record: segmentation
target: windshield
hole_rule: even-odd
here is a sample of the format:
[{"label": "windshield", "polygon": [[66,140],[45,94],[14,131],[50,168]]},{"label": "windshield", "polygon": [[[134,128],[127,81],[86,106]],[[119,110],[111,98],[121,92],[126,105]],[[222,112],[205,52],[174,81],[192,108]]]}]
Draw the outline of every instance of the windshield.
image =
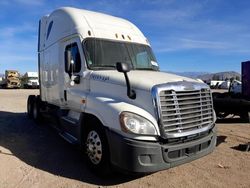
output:
[{"label": "windshield", "polygon": [[149,46],[140,44],[123,42],[113,41],[98,39],[89,39],[84,42],[84,46],[87,64],[90,69],[96,70],[111,69],[115,69],[116,62],[128,63],[131,67],[131,69],[138,70],[153,70],[158,71],[159,69],[158,65],[151,49]]}]

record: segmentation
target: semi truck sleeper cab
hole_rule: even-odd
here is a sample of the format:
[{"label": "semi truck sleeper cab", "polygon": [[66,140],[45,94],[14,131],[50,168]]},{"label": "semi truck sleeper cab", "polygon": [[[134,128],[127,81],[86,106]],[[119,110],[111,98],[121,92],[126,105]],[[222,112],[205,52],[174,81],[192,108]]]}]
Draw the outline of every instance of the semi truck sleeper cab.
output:
[{"label": "semi truck sleeper cab", "polygon": [[38,57],[40,92],[39,96],[29,96],[27,106],[28,116],[36,120],[43,118],[45,114],[52,114],[60,120],[56,126],[61,136],[71,143],[79,144],[91,168],[99,172],[112,166],[119,168],[123,171],[143,173],[149,173],[170,168],[188,162],[206,155],[215,149],[216,139],[215,114],[213,108],[211,92],[208,86],[191,79],[158,71],[159,67],[148,40],[136,26],[127,20],[100,13],[68,7],[64,7],[54,11],[49,15],[42,17],[39,23]]}]

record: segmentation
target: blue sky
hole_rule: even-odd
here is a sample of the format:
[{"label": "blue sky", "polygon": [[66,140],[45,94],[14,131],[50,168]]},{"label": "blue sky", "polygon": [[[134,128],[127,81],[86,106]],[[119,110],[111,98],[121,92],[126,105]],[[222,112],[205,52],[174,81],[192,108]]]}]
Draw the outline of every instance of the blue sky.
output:
[{"label": "blue sky", "polygon": [[208,72],[233,71],[240,72],[242,61],[250,60],[250,1],[246,0],[53,0],[0,0],[0,73],[3,73],[5,69],[16,69],[23,73],[37,70],[37,35],[38,21],[43,15],[51,13],[55,9],[64,6],[70,6],[102,12],[127,19],[136,24],[142,31],[150,41],[161,69],[165,71],[185,72],[196,71]]}]

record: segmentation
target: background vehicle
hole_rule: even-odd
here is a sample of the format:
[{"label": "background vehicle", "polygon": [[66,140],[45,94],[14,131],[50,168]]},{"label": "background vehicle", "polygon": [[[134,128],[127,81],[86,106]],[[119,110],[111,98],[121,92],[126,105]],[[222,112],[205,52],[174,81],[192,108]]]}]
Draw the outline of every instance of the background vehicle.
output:
[{"label": "background vehicle", "polygon": [[214,108],[218,117],[223,118],[227,117],[229,114],[238,115],[244,120],[247,122],[250,122],[250,61],[245,61],[247,62],[242,62],[242,83],[238,81],[232,81],[231,85],[228,92],[224,93],[213,93]]},{"label": "background vehicle", "polygon": [[5,73],[5,77],[2,81],[1,84],[2,88],[20,88],[21,86],[20,75],[18,71],[14,70],[6,70]]},{"label": "background vehicle", "polygon": [[0,87],[2,85],[3,77],[0,77]]},{"label": "background vehicle", "polygon": [[147,173],[165,169],[188,162],[208,154],[214,149],[216,141],[215,114],[213,110],[212,98],[210,89],[206,84],[187,78],[158,71],[160,70],[148,41],[138,28],[127,20],[99,13],[72,8],[61,8],[42,18],[39,25],[39,43],[38,48],[40,91],[40,96],[29,96],[27,103],[28,115],[33,119],[38,120],[47,114],[54,115],[60,123],[55,125],[61,136],[71,143],[80,145],[90,167],[98,172],[105,173],[109,166],[116,167],[123,171]]},{"label": "background vehicle", "polygon": [[26,72],[22,78],[24,88],[39,88],[39,86],[38,73],[36,72]]}]

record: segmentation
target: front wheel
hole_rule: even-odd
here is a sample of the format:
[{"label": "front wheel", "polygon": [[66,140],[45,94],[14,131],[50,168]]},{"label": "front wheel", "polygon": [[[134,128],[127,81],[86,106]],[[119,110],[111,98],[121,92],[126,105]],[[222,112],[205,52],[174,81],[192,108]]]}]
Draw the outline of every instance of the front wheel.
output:
[{"label": "front wheel", "polygon": [[104,126],[99,123],[95,122],[88,126],[86,133],[84,137],[84,147],[86,160],[87,164],[90,168],[92,170],[99,175],[106,175],[110,174],[111,170],[110,159],[108,144],[104,128],[102,127]]}]

